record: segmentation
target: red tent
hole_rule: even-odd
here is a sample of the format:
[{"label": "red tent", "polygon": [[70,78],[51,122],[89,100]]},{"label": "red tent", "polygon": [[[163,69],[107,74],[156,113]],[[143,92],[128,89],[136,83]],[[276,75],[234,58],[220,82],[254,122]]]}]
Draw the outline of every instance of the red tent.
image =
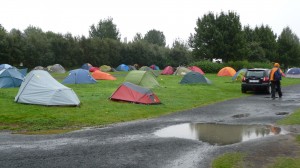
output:
[{"label": "red tent", "polygon": [[160,100],[158,98],[150,89],[139,86],[129,82],[124,82],[124,83],[120,85],[118,89],[114,92],[110,98],[111,100],[120,101],[124,101],[136,103],[145,104],[159,104],[160,102]]},{"label": "red tent", "polygon": [[97,70],[101,70],[97,67],[90,67],[89,71],[91,72],[95,72]]},{"label": "red tent", "polygon": [[206,74],[202,71],[203,70],[196,66],[192,66],[187,68],[195,72],[198,72],[203,75]]},{"label": "red tent", "polygon": [[170,66],[166,66],[168,67],[165,67],[163,71],[160,73],[163,75],[172,75],[174,72],[173,68]]}]

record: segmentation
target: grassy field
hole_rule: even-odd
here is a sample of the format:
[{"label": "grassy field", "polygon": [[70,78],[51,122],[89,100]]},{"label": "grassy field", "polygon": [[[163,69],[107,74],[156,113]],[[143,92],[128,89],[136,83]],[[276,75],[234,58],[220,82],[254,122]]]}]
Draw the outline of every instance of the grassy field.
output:
[{"label": "grassy field", "polygon": [[[157,88],[152,89],[162,102],[162,104],[156,105],[147,105],[119,102],[110,101],[109,98],[112,94],[124,80],[127,72],[114,72],[113,75],[117,77],[117,81],[100,81],[96,84],[66,85],[74,90],[78,96],[81,102],[80,107],[55,107],[14,103],[14,98],[17,94],[19,88],[14,88],[0,89],[0,106],[1,110],[0,117],[0,130],[8,130],[18,132],[29,132],[58,133],[56,132],[78,129],[89,126],[103,126],[109,124],[134,120],[157,117],[182,110],[189,109],[229,99],[241,97],[246,95],[241,93],[240,88],[240,82],[231,82],[231,77],[219,77],[215,74],[207,74],[206,77],[212,81],[213,85],[184,85],[178,84],[182,77],[171,75],[160,75],[157,79],[161,86]],[[298,79],[285,78],[281,83],[285,86],[300,83]],[[54,78],[61,82],[69,73],[63,74],[52,74]]]}]

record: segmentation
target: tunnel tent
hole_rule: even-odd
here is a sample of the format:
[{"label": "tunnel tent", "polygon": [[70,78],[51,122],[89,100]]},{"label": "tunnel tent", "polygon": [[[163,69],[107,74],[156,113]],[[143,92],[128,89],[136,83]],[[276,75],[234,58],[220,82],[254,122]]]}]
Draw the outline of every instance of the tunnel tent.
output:
[{"label": "tunnel tent", "polygon": [[96,71],[92,73],[92,77],[97,80],[115,80],[118,78],[116,78],[112,75],[108,73],[99,71],[98,69],[97,71]]},{"label": "tunnel tent", "polygon": [[130,82],[132,83],[143,87],[152,88],[160,86],[156,79],[152,73],[148,71],[134,70],[132,71],[130,71],[126,76],[124,80],[126,82]]},{"label": "tunnel tent", "polygon": [[68,76],[64,79],[62,83],[65,84],[92,84],[97,82],[90,74],[88,70],[82,69],[75,69],[70,71]]},{"label": "tunnel tent", "polygon": [[8,69],[4,69],[0,70],[0,88],[6,88],[19,87],[21,84],[24,78],[24,76],[15,68],[6,68]]},{"label": "tunnel tent", "polygon": [[159,98],[153,93],[150,89],[139,86],[129,82],[123,82],[118,88],[111,96],[110,99],[116,101],[123,101],[135,103],[146,104],[159,104],[160,102]]},{"label": "tunnel tent", "polygon": [[180,84],[211,84],[212,82],[207,78],[203,75],[198,72],[194,72],[192,71],[190,72],[189,72],[185,75],[183,77],[181,81],[180,80]]},{"label": "tunnel tent", "polygon": [[18,103],[31,104],[43,105],[50,106],[79,106],[80,102],[76,94],[72,89],[65,86],[54,79],[47,71],[41,70],[33,70],[27,74],[24,81],[23,81],[15,98],[14,101]]}]

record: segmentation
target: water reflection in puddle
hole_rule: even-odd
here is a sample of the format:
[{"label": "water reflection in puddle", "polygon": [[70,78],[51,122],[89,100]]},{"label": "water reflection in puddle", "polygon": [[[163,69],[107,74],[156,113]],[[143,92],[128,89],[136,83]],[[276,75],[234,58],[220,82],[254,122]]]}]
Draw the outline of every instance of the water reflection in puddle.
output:
[{"label": "water reflection in puddle", "polygon": [[279,127],[276,127],[268,125],[230,125],[226,124],[204,123],[187,123],[185,124],[176,125],[164,128],[155,132],[155,135],[162,137],[173,137],[191,139],[203,141],[208,143],[212,145],[225,145],[237,143],[268,136],[279,134],[285,134],[286,132]]}]

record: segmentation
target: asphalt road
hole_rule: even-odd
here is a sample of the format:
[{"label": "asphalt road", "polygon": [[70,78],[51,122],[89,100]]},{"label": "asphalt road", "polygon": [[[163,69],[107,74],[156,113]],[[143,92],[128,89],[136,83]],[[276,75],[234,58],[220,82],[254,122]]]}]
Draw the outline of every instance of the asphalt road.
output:
[{"label": "asphalt road", "polygon": [[[286,116],[277,114],[291,113],[296,109],[300,107],[300,85],[288,87],[283,88],[283,97],[280,99],[271,100],[270,95],[260,94],[255,94],[251,96],[222,102],[215,104],[176,113],[158,118],[117,124],[108,126],[104,128],[89,128],[64,134],[56,135],[25,135],[11,134],[7,132],[0,133],[0,168],[13,167],[31,168],[40,167],[61,167],[65,168],[69,167],[126,168],[169,168],[173,167],[180,168],[205,168],[209,167],[212,159],[222,153],[232,151],[250,151],[257,152],[257,150],[262,149],[272,141],[280,141],[280,139],[286,139],[286,135],[277,135],[223,146],[213,145],[197,140],[172,137],[160,137],[155,134],[156,131],[173,125],[185,123],[212,123],[235,124],[273,124],[279,119]],[[289,128],[288,131],[298,131],[298,128]]]}]

